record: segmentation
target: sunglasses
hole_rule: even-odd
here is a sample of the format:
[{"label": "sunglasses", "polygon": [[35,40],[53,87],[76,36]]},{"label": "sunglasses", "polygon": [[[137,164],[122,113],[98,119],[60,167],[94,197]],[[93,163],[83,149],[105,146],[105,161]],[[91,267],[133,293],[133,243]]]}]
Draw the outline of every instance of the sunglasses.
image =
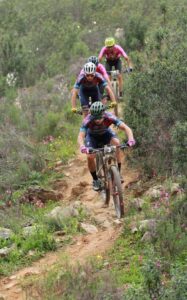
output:
[{"label": "sunglasses", "polygon": [[94,116],[94,120],[99,120],[103,119],[103,116]]},{"label": "sunglasses", "polygon": [[93,78],[95,76],[92,74],[86,74],[86,78],[87,77]]},{"label": "sunglasses", "polygon": [[107,46],[107,48],[113,48],[115,46]]}]

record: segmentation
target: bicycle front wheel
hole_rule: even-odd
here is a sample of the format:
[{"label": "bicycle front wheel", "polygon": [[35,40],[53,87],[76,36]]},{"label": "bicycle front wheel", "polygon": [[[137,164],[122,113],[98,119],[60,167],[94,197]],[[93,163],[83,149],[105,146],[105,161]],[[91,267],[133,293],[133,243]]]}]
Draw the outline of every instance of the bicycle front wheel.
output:
[{"label": "bicycle front wheel", "polygon": [[117,217],[118,218],[122,218],[124,215],[124,207],[123,192],[122,188],[120,175],[117,167],[115,166],[111,166],[111,170],[112,188],[112,193],[115,209]]}]

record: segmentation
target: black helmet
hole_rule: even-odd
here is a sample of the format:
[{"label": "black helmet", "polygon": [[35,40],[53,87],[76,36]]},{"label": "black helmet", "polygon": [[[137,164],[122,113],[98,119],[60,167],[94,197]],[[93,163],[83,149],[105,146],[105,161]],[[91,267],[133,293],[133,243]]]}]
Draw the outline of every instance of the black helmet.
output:
[{"label": "black helmet", "polygon": [[100,118],[102,117],[103,113],[105,110],[105,108],[103,104],[101,103],[103,102],[98,101],[96,102],[95,102],[91,105],[90,110],[91,115],[97,118],[97,117]]},{"label": "black helmet", "polygon": [[92,62],[93,63],[97,66],[99,62],[98,58],[95,56],[91,56],[88,58],[88,62]]}]

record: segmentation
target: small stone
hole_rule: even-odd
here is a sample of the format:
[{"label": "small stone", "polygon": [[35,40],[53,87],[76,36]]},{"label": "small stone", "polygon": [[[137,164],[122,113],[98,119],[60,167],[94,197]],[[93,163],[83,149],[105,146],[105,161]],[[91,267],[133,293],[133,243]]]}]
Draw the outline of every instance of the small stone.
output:
[{"label": "small stone", "polygon": [[86,232],[91,234],[95,233],[99,232],[98,231],[97,227],[91,224],[81,223],[81,228],[85,230]]}]

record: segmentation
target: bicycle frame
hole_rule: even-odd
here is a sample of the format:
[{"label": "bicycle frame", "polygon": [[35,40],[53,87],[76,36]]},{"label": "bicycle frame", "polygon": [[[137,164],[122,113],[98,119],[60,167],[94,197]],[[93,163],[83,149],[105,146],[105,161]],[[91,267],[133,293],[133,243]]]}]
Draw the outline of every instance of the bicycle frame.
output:
[{"label": "bicycle frame", "polygon": [[101,176],[103,177],[101,174],[101,171],[104,170],[104,177],[103,180],[105,181],[106,185],[110,175],[110,169],[112,165],[113,165],[117,166],[116,151],[116,146],[112,146],[112,145],[109,146],[105,145],[104,148],[97,149],[96,155],[96,159],[98,162],[96,165],[96,172],[99,178]]},{"label": "bicycle frame", "polygon": [[112,145],[106,145],[102,148],[95,149],[90,153],[96,153],[96,172],[98,177],[101,181],[101,193],[103,190],[105,199],[104,200],[106,205],[109,205],[110,198],[110,194],[112,194],[115,208],[116,212],[118,218],[121,218],[124,214],[123,192],[122,189],[120,176],[117,163],[116,152],[117,148],[125,148],[128,146],[125,144],[123,145],[116,146]]},{"label": "bicycle frame", "polygon": [[111,85],[113,89],[116,99],[118,100],[119,96],[119,84],[118,80],[119,70],[112,70],[108,73],[110,73],[111,79]]},{"label": "bicycle frame", "polygon": [[[108,71],[109,76],[110,74],[111,79],[111,83],[112,89],[113,91],[117,102],[119,102],[119,96],[120,98],[119,89],[119,82],[118,80],[119,70],[110,70],[112,71]],[[114,108],[114,112],[117,117],[118,115],[118,108],[117,106]]]}]

